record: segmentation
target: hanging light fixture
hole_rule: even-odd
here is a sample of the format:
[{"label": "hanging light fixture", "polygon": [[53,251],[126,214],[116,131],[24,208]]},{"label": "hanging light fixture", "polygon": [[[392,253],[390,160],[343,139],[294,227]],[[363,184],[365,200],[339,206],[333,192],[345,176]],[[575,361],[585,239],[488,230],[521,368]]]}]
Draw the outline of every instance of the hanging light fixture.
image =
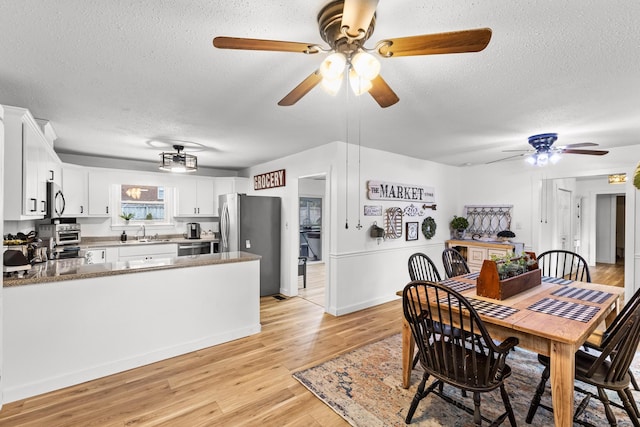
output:
[{"label": "hanging light fixture", "polygon": [[172,145],[176,152],[164,152],[160,154],[161,158],[161,164],[159,168],[166,171],[182,173],[191,172],[195,172],[197,169],[197,157],[193,155],[182,152],[180,151],[184,150],[184,146],[180,145]]}]

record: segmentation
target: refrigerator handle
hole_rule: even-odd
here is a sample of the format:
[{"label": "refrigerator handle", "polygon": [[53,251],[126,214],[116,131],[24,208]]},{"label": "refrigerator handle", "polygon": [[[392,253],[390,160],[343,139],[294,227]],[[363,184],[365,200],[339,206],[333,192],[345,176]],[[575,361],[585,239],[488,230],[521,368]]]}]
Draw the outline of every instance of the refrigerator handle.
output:
[{"label": "refrigerator handle", "polygon": [[229,226],[229,217],[228,206],[226,202],[222,206],[221,225],[222,249],[222,251],[228,251]]}]

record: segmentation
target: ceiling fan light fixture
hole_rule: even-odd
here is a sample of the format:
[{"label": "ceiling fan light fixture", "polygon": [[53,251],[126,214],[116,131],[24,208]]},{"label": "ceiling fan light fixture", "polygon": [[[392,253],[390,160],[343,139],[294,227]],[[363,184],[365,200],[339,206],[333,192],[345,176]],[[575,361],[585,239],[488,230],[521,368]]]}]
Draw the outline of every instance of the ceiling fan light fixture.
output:
[{"label": "ceiling fan light fixture", "polygon": [[343,74],[346,64],[347,60],[344,54],[337,52],[328,56],[322,63],[320,67],[320,73],[323,79],[334,79],[341,78]]},{"label": "ceiling fan light fixture", "polygon": [[197,156],[181,152],[185,147],[181,145],[174,145],[173,147],[177,152],[164,152],[160,154],[161,158],[161,163],[158,169],[166,171],[181,173],[195,172],[197,169]]},{"label": "ceiling fan light fixture", "polygon": [[359,75],[355,70],[356,69],[351,68],[349,74],[349,82],[352,90],[357,97],[363,94],[368,92],[373,86],[371,81]]},{"label": "ceiling fan light fixture", "polygon": [[322,87],[324,91],[331,95],[335,96],[339,91],[341,87],[344,78],[344,74],[340,74],[337,78],[323,78],[321,82]]},{"label": "ceiling fan light fixture", "polygon": [[352,67],[359,76],[368,80],[372,80],[377,77],[379,73],[381,68],[380,61],[375,57],[369,53],[362,51],[360,51],[352,57],[351,63]]}]

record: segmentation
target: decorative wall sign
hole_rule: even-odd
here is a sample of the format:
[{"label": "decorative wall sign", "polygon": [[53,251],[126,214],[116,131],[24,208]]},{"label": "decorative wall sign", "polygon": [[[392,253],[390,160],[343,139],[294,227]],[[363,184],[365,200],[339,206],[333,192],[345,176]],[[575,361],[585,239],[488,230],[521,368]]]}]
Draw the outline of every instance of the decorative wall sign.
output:
[{"label": "decorative wall sign", "polygon": [[435,235],[436,231],[436,224],[435,220],[431,217],[428,217],[423,220],[422,225],[422,232],[427,239],[430,239]]},{"label": "decorative wall sign", "polygon": [[286,179],[285,168],[280,170],[274,171],[254,176],[254,190],[260,190],[279,187],[282,187],[286,185]]},{"label": "decorative wall sign", "polygon": [[402,233],[402,210],[398,207],[393,207],[387,209],[385,213],[384,222],[385,234],[385,238],[391,239],[395,239],[401,237]]},{"label": "decorative wall sign", "polygon": [[433,187],[428,187],[406,184],[391,183],[378,181],[367,181],[367,195],[370,200],[384,200],[407,201],[412,201],[431,204],[435,203],[435,193]]},{"label": "decorative wall sign", "polygon": [[409,241],[418,240],[418,229],[419,223],[417,222],[407,222],[406,225],[406,241]]},{"label": "decorative wall sign", "polygon": [[424,211],[420,209],[413,204],[412,204],[404,208],[403,214],[406,216],[422,216],[424,215]]},{"label": "decorative wall sign", "polygon": [[381,205],[364,205],[364,216],[382,216],[383,210]]}]

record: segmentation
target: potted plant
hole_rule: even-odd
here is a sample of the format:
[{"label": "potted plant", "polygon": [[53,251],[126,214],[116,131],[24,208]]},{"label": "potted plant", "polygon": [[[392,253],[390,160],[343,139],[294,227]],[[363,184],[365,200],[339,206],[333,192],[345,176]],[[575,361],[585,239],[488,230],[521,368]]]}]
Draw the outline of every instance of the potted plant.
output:
[{"label": "potted plant", "polygon": [[125,222],[127,224],[130,222],[128,221],[134,217],[134,214],[132,213],[125,213],[123,212],[120,216]]},{"label": "potted plant", "polygon": [[454,216],[452,220],[451,219],[450,226],[453,231],[454,229],[455,237],[460,238],[462,238],[464,231],[468,228],[469,224],[468,220],[467,219],[463,217]]}]

